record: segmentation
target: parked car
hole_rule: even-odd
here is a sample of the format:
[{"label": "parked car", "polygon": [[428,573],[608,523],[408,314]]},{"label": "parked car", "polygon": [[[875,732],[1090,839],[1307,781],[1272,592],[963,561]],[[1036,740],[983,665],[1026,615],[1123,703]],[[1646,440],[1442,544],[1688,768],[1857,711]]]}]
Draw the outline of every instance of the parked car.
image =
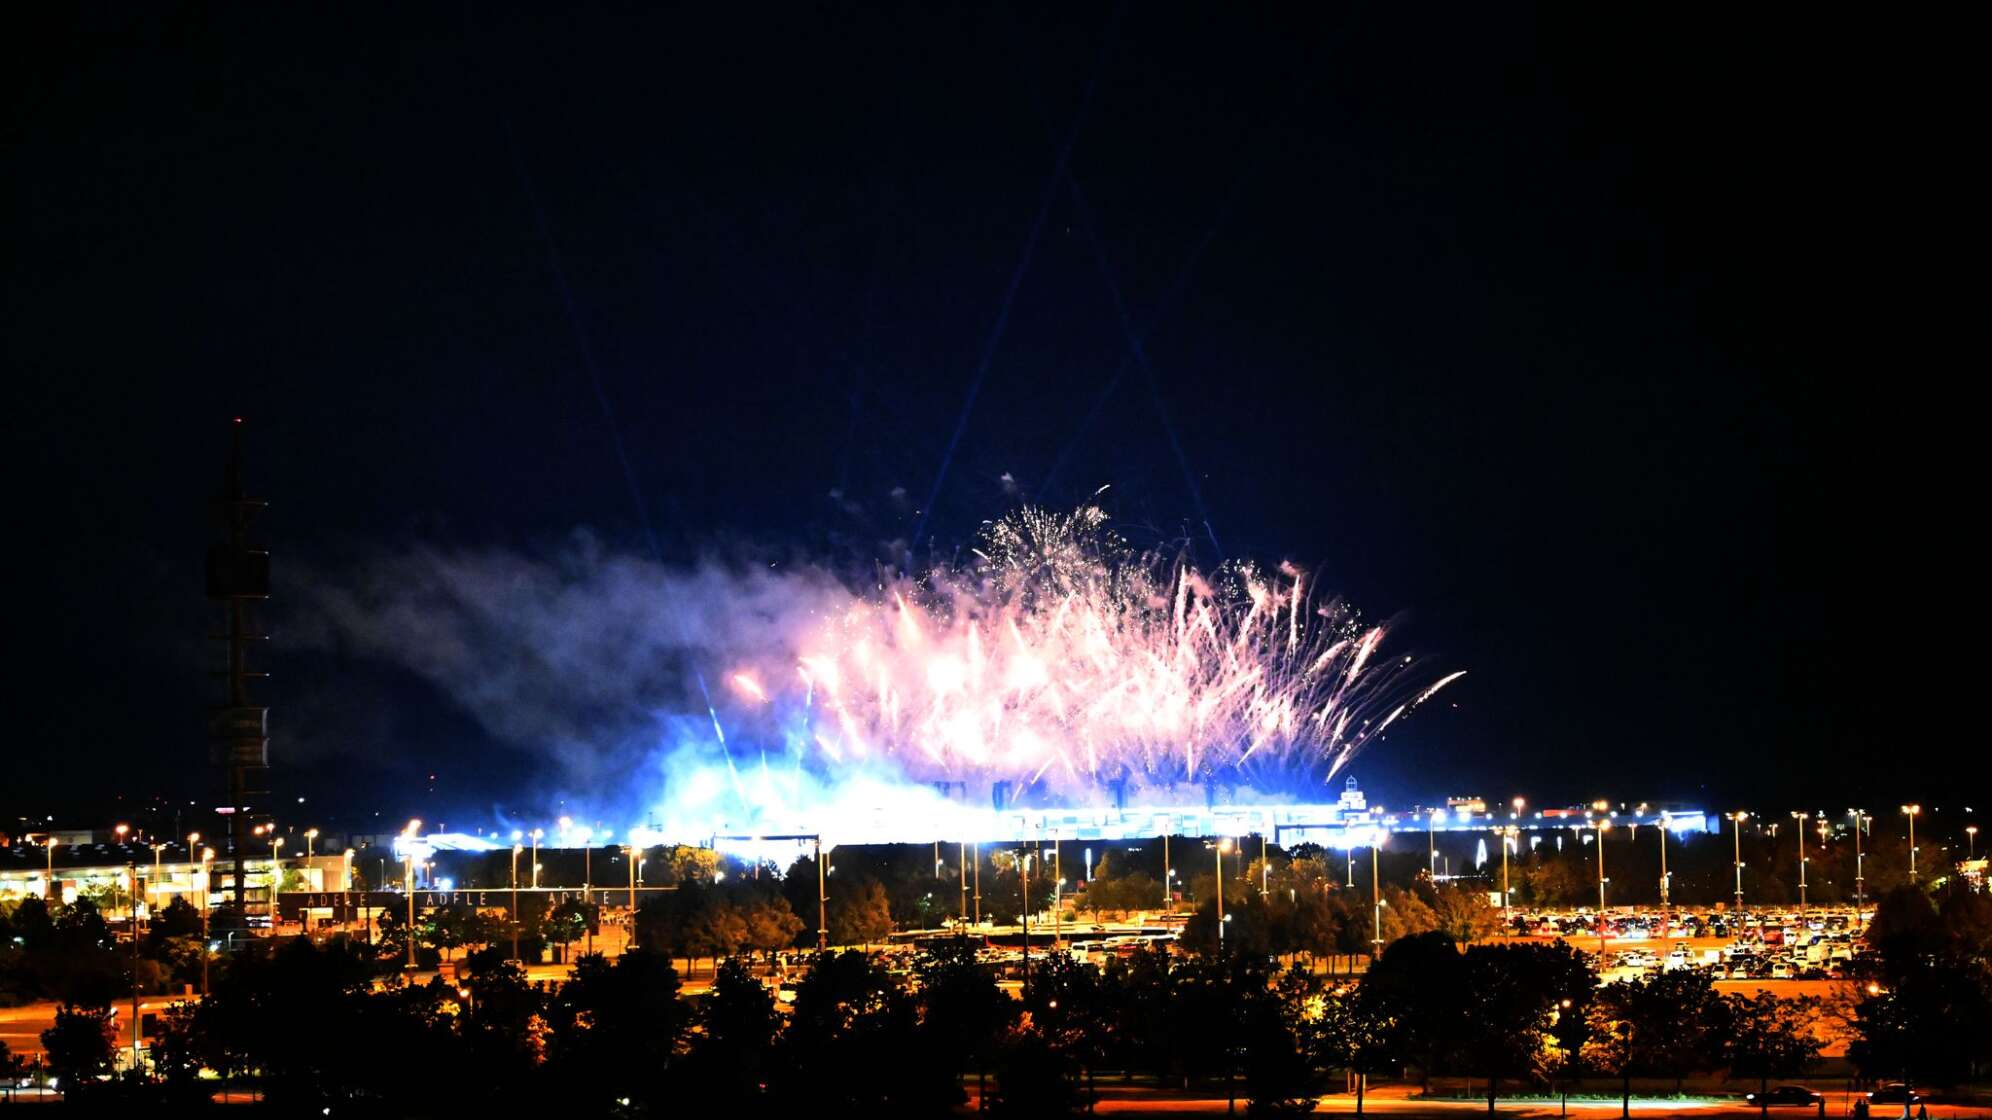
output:
[{"label": "parked car", "polygon": [[1865,1094],[1871,1103],[1887,1103],[1916,1104],[1927,1099],[1924,1095],[1920,1094],[1904,1083],[1890,1083]]}]

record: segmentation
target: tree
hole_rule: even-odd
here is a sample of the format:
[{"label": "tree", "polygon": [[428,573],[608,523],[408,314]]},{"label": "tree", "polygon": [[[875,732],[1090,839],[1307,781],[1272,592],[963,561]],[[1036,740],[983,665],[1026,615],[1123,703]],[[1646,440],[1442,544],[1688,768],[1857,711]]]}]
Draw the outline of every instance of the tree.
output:
[{"label": "tree", "polygon": [[965,940],[931,942],[914,961],[922,1031],[929,1039],[931,1052],[955,1075],[968,1069],[985,1071],[992,1060],[998,1039],[1018,1016],[1018,1004],[998,987],[992,975],[977,962],[974,950]]},{"label": "tree", "polygon": [[0,1082],[12,1082],[23,1076],[27,1068],[25,1062],[17,1056],[13,1054],[4,1040],[0,1040]]},{"label": "tree", "polygon": [[115,1039],[112,1012],[107,1004],[79,1006],[65,1003],[56,1012],[52,1026],[41,1033],[47,1067],[66,1094],[83,1095],[98,1084],[99,1079],[111,1073]]},{"label": "tree", "polygon": [[[1622,1085],[1622,1115],[1629,1115],[1630,1079],[1637,1074],[1672,1075],[1678,1080],[1690,1071],[1709,1067],[1731,1056],[1722,1046],[1736,1040],[1732,1008],[1716,995],[1707,974],[1691,970],[1675,970],[1645,979],[1618,981],[1601,988],[1590,1006],[1590,1034],[1585,1056],[1597,1069],[1620,1078]],[[1782,1001],[1766,996],[1774,1004]]]},{"label": "tree", "polygon": [[799,982],[788,1028],[774,1054],[772,1088],[776,1098],[774,1112],[844,1115],[924,1116],[940,1114],[961,1098],[949,1065],[931,1052],[919,1028],[919,1007],[913,996],[862,952],[819,953]]},{"label": "tree", "polygon": [[832,893],[829,908],[829,937],[837,945],[868,944],[884,940],[893,928],[888,897],[882,885],[875,879],[867,877],[851,887]]},{"label": "tree", "polygon": [[576,899],[567,899],[553,909],[541,925],[547,939],[560,947],[562,955],[559,959],[565,960],[566,947],[583,936],[587,932],[591,918],[591,908]]},{"label": "tree", "polygon": [[1790,1077],[1802,1074],[1817,1057],[1822,1045],[1814,1029],[1820,1015],[1817,999],[1782,999],[1767,991],[1753,997],[1735,994],[1726,997],[1727,1015],[1723,1052],[1733,1076],[1756,1076],[1760,1083],[1760,1101],[1771,1077]]},{"label": "tree", "polygon": [[753,901],[744,911],[746,927],[746,946],[771,958],[779,951],[792,945],[805,926],[802,920],[793,912],[785,898],[777,893]]},{"label": "tree", "polygon": [[1486,1079],[1489,1115],[1494,1111],[1501,1077],[1526,1077],[1538,1072],[1560,1010],[1584,996],[1595,983],[1590,968],[1569,946],[1559,943],[1553,945],[1519,944],[1478,945],[1467,950],[1462,961],[1464,1015],[1458,1034],[1459,1053],[1467,1069]]},{"label": "tree", "polygon": [[1356,1114],[1362,1116],[1367,1075],[1389,1068],[1395,1062],[1397,1041],[1403,1034],[1398,1015],[1379,988],[1366,983],[1355,987],[1330,990],[1324,994],[1317,1032],[1317,1052],[1326,1063],[1339,1065],[1356,1076]]},{"label": "tree", "polygon": [[176,895],[167,905],[153,914],[148,924],[147,939],[151,947],[155,949],[164,941],[174,938],[199,937],[204,929],[201,913],[183,897]]},{"label": "tree", "polygon": [[689,1011],[679,998],[680,982],[669,955],[660,949],[636,947],[610,963],[597,954],[582,955],[549,1007],[548,1069],[553,1083],[576,1086],[582,1095],[576,1111],[590,1116],[610,1113],[619,1099],[629,1099],[654,1112],[667,1101],[665,1083],[690,1022]]},{"label": "tree", "polygon": [[1291,971],[1269,986],[1256,973],[1240,985],[1243,1001],[1238,1051],[1250,1116],[1297,1115],[1313,1111],[1321,1082],[1314,1060],[1313,1024],[1303,1012],[1314,994],[1312,982],[1300,973]]},{"label": "tree", "polygon": [[1865,940],[1875,951],[1882,968],[1882,977],[1892,983],[1910,975],[1922,964],[1943,952],[1949,940],[1937,909],[1926,893],[1913,887],[1902,886],[1888,892],[1878,900],[1873,917],[1864,934]]},{"label": "tree", "polygon": [[474,911],[465,903],[455,903],[430,910],[420,919],[420,943],[436,949],[448,960],[452,952],[466,943]]},{"label": "tree", "polygon": [[1490,902],[1486,893],[1461,884],[1445,884],[1433,890],[1431,906],[1434,914],[1434,927],[1463,945],[1490,938],[1502,930],[1501,914]]},{"label": "tree", "polygon": [[1405,938],[1415,937],[1438,929],[1438,917],[1432,909],[1417,893],[1386,883],[1381,892],[1381,937],[1386,944]]},{"label": "tree", "polygon": [[196,1004],[173,1003],[164,1015],[160,1033],[152,1048],[152,1063],[167,1103],[181,1107],[203,1103],[209,1099],[210,1093],[201,1085],[200,1076],[204,1065],[196,1015]]},{"label": "tree", "polygon": [[699,1033],[694,1038],[687,1058],[690,1080],[716,1099],[746,1100],[758,1097],[767,1079],[766,1063],[773,1045],[779,1023],[772,996],[740,960],[730,958],[719,966],[711,989],[698,1014]]},{"label": "tree", "polygon": [[1070,1116],[1078,1110],[1078,1096],[1070,1074],[1072,1062],[1070,1057],[1028,1024],[1006,1030],[997,1047],[996,1091],[988,1107],[997,1116],[1024,1117]]},{"label": "tree", "polygon": [[1849,1057],[1865,1075],[1953,1086],[1971,1078],[1988,1056],[1987,1038],[1992,1032],[1992,971],[1982,959],[1975,961],[1946,956],[1928,960],[1886,986],[1878,985],[1855,1008],[1855,1037],[1849,1048]]},{"label": "tree", "polygon": [[1546,848],[1532,853],[1512,869],[1514,889],[1518,899],[1533,905],[1568,905],[1585,901],[1588,881],[1572,859],[1563,858],[1560,854]]},{"label": "tree", "polygon": [[1395,1042],[1400,1054],[1417,1062],[1426,1081],[1456,1046],[1464,1021],[1459,1013],[1461,996],[1466,982],[1463,959],[1453,941],[1443,933],[1431,932],[1392,941],[1366,975],[1363,986],[1372,987],[1397,1010],[1398,1036]]}]

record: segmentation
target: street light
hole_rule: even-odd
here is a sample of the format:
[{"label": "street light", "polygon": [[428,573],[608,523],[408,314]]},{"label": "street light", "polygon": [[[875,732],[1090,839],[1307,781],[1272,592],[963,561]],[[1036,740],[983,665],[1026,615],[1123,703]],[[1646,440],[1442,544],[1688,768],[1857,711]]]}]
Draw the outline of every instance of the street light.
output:
[{"label": "street light", "polygon": [[1669,811],[1663,809],[1660,814],[1659,832],[1660,874],[1659,886],[1661,907],[1666,910],[1669,906],[1671,875],[1667,868],[1667,851],[1666,840],[1670,817]]},{"label": "street light", "polygon": [[1436,824],[1443,816],[1443,812],[1435,807],[1428,816],[1428,879],[1436,882],[1437,866],[1435,843],[1435,830]]},{"label": "street light", "polygon": [[415,842],[422,822],[418,819],[410,819],[402,835],[406,842],[404,848],[405,882],[404,886],[407,908],[407,924],[405,934],[407,940],[408,956],[407,967],[411,970],[416,968],[415,906],[414,883]]},{"label": "street light", "polygon": [[543,834],[543,829],[535,828],[530,834],[532,842],[532,879],[531,888],[536,891],[538,887],[538,874],[540,867],[538,860],[537,851],[538,842]]},{"label": "street light", "polygon": [[1912,886],[1916,880],[1916,866],[1917,848],[1914,835],[1914,825],[1916,817],[1920,814],[1921,809],[1919,804],[1903,805],[1901,810],[1908,818],[1909,868],[1909,878]]},{"label": "street light", "polygon": [[[511,896],[510,921],[512,928],[512,960],[519,960],[519,929],[517,869],[518,857],[522,851],[521,845],[514,843],[511,849],[510,874],[510,892]],[[632,896],[631,906],[634,910],[633,872],[632,874]]]},{"label": "street light", "polygon": [[1731,821],[1734,844],[1735,892],[1735,910],[1740,918],[1743,908],[1743,881],[1742,874],[1744,865],[1740,855],[1740,831],[1743,821],[1749,817],[1749,812],[1737,811],[1724,815]]},{"label": "street light", "polygon": [[1383,941],[1381,931],[1381,910],[1383,906],[1380,895],[1380,883],[1378,865],[1378,852],[1388,835],[1380,829],[1371,836],[1372,864],[1373,923],[1373,959],[1380,957]]},{"label": "street light", "polygon": [[[117,844],[122,848],[126,842],[126,838],[130,830],[130,825],[123,823],[118,823],[113,830],[117,838]],[[135,939],[136,935],[136,902],[135,895],[131,902],[128,912],[128,930]],[[114,890],[113,909],[115,909],[116,899]]]},{"label": "street light", "polygon": [[1799,841],[1799,873],[1800,912],[1802,917],[1807,905],[1807,883],[1806,866],[1809,861],[1807,855],[1805,822],[1810,819],[1810,814],[1803,811],[1793,811],[1790,815],[1798,824],[1796,830]]},{"label": "street light", "polygon": [[1975,860],[1975,836],[1978,830],[1977,826],[1973,825],[1967,825],[1964,830],[1967,835],[1968,841],[1968,861]]},{"label": "street light", "polygon": [[1220,950],[1223,948],[1225,919],[1222,884],[1223,875],[1222,866],[1222,857],[1232,847],[1230,838],[1220,838],[1214,847],[1216,866],[1216,908],[1217,938]]},{"label": "street light", "polygon": [[1848,814],[1854,821],[1853,829],[1856,848],[1856,922],[1864,903],[1864,853],[1862,849],[1862,838],[1865,822],[1872,818],[1858,809],[1849,809]]},{"label": "street light", "polygon": [[1605,875],[1604,855],[1605,837],[1611,826],[1610,817],[1602,817],[1597,820],[1598,860],[1598,876],[1599,902],[1597,922],[1600,946],[1600,962],[1602,965],[1606,942],[1606,887],[1608,880]]},{"label": "street light", "polygon": [[1499,830],[1501,837],[1502,865],[1502,903],[1504,924],[1508,926],[1507,933],[1513,935],[1511,896],[1509,884],[1509,851],[1519,833],[1519,829],[1515,826],[1511,825]]}]

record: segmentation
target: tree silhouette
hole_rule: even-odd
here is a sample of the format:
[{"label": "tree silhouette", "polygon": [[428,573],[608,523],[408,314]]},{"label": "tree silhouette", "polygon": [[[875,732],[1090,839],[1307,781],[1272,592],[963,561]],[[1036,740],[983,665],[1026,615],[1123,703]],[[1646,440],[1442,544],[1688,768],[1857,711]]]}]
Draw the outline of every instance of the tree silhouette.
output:
[{"label": "tree silhouette", "polygon": [[1367,1075],[1388,1069],[1396,1061],[1396,1044],[1403,1034],[1399,1016],[1379,987],[1363,984],[1329,991],[1323,994],[1321,1016],[1316,1033],[1317,1054],[1326,1064],[1337,1065],[1356,1075],[1356,1114],[1363,1115]]},{"label": "tree silhouette", "polygon": [[768,1077],[767,1063],[780,1022],[770,993],[739,959],[729,959],[719,966],[710,991],[697,1013],[698,1033],[693,1037],[687,1058],[686,1081],[719,1100],[743,1101],[760,1096]]},{"label": "tree silhouette", "polygon": [[1727,997],[1727,1020],[1723,1034],[1723,1052],[1733,1076],[1758,1077],[1760,1101],[1770,1078],[1802,1075],[1818,1055],[1822,1044],[1813,1029],[1820,1015],[1816,999],[1784,999],[1765,991],[1753,997],[1737,994]]},{"label": "tree silhouette", "polygon": [[42,1032],[41,1039],[46,1053],[45,1064],[66,1095],[83,1097],[99,1086],[99,1078],[111,1073],[115,1033],[110,1007],[101,1004],[80,1006],[65,1003],[58,1008],[51,1026]]},{"label": "tree silhouette", "polygon": [[998,1040],[1015,1020],[1019,1012],[1018,1003],[998,988],[992,975],[977,962],[974,950],[965,940],[946,940],[927,945],[914,963],[922,1031],[928,1037],[934,1056],[954,1075],[972,1068],[980,1073],[989,1069]]},{"label": "tree silhouette", "polygon": [[819,953],[798,985],[790,1024],[776,1050],[773,1085],[778,1108],[836,1115],[935,1116],[959,1100],[961,1095],[948,1064],[938,1059],[919,1030],[919,1008],[913,997],[862,952]]},{"label": "tree silhouette", "polygon": [[1566,1004],[1583,998],[1596,981],[1588,966],[1564,943],[1552,945],[1480,945],[1471,947],[1462,958],[1461,1022],[1456,1038],[1463,1067],[1486,1080],[1489,1115],[1494,1112],[1501,1078],[1525,1078],[1545,1070],[1538,1066],[1560,1011]]},{"label": "tree silhouette", "polygon": [[829,929],[831,942],[838,945],[866,944],[883,941],[893,928],[888,897],[882,885],[875,879],[868,878],[832,893],[829,909]]}]

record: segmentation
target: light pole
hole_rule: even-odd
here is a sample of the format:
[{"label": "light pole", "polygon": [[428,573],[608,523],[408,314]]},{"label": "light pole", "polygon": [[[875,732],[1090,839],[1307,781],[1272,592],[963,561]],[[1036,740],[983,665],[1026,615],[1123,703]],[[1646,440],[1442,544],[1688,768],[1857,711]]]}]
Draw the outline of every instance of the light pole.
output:
[{"label": "light pole", "polygon": [[[202,983],[202,996],[209,992],[209,946],[207,940],[209,933],[211,865],[217,853],[210,847],[202,849],[201,856],[202,867],[201,876],[201,946],[203,970]],[[199,833],[190,834],[190,844],[199,838]]]},{"label": "light pole", "polygon": [[1515,826],[1511,825],[1500,830],[1502,858],[1502,904],[1504,925],[1508,925],[1507,934],[1513,935],[1511,896],[1509,881],[1509,850],[1519,832]]},{"label": "light pole", "polygon": [[314,827],[306,830],[304,834],[307,849],[306,862],[307,867],[310,866],[313,855],[313,846],[315,839],[319,834],[319,830]]},{"label": "light pole", "polygon": [[530,834],[532,842],[532,868],[531,889],[537,891],[540,865],[537,854],[538,841],[543,834],[543,829],[535,828]]},{"label": "light pole", "polygon": [[1441,815],[1439,810],[1435,809],[1428,816],[1428,879],[1435,882],[1437,865],[1435,842],[1435,832],[1436,824]]},{"label": "light pole", "polygon": [[1735,888],[1734,893],[1736,914],[1740,917],[1743,909],[1743,862],[1740,855],[1740,830],[1743,822],[1750,815],[1744,811],[1737,811],[1726,815],[1732,823],[1732,831],[1734,843],[1734,856]]},{"label": "light pole", "polygon": [[131,1038],[132,1052],[132,1067],[135,1072],[140,1069],[140,994],[138,965],[139,947],[136,925],[136,902],[138,887],[135,863],[127,863],[133,899],[133,921],[131,931],[132,991]]},{"label": "light pole", "polygon": [[[827,884],[820,833],[814,839],[815,861],[819,882],[819,894],[818,951],[823,954],[827,949]],[[978,880],[977,902],[979,908],[979,878]]]},{"label": "light pole", "polygon": [[1659,883],[1661,908],[1665,909],[1669,907],[1671,876],[1667,868],[1667,852],[1666,839],[1670,816],[1669,811],[1661,810],[1659,827],[1660,877]]},{"label": "light pole", "polygon": [[[134,896],[130,903],[127,915],[127,931],[136,939],[136,900]],[[114,827],[113,831],[117,838],[117,843],[122,851],[131,828],[128,824],[120,823]],[[116,907],[116,893],[114,889],[113,911]]]},{"label": "light pole", "polygon": [[[206,874],[207,870],[207,861],[212,857],[204,853],[198,857],[202,861],[201,875],[198,884],[201,895],[201,908],[204,918],[207,908],[207,896],[208,890]],[[200,843],[201,834],[197,831],[187,835],[187,848],[190,864],[197,858],[195,848]]]},{"label": "light pole", "polygon": [[522,846],[515,842],[511,849],[510,874],[510,892],[511,898],[510,917],[512,948],[512,960],[519,960],[519,928],[517,868],[518,858],[522,851]]},{"label": "light pole", "polygon": [[980,870],[979,841],[972,843],[971,848],[974,867],[973,874],[973,910],[975,926],[980,926]]},{"label": "light pole", "polygon": [[1054,880],[1054,897],[1053,901],[1054,935],[1052,946],[1055,951],[1062,937],[1062,915],[1061,915],[1063,879],[1062,874],[1061,843],[1058,837],[1054,837],[1053,867],[1052,872]]},{"label": "light pole", "polygon": [[1372,863],[1373,927],[1373,960],[1380,957],[1383,941],[1381,930],[1381,911],[1383,904],[1380,897],[1380,883],[1378,867],[1378,852],[1385,838],[1383,833],[1379,832],[1371,837]]},{"label": "light pole", "polygon": [[968,871],[967,850],[968,846],[966,841],[959,841],[958,857],[961,901],[958,910],[958,919],[964,938],[966,936],[968,913]]},{"label": "light pole", "polygon": [[1902,806],[1901,812],[1908,817],[1908,833],[1909,877],[1911,885],[1915,884],[1917,872],[1916,866],[1917,850],[1914,833],[1914,825],[1916,817],[1920,814],[1920,804],[1912,804]]},{"label": "light pole", "polygon": [[1798,824],[1795,830],[1799,840],[1799,856],[1798,867],[1800,874],[1798,886],[1800,895],[1799,910],[1802,919],[1807,907],[1807,866],[1808,860],[1806,840],[1806,823],[1810,818],[1810,814],[1802,811],[1793,811],[1790,815]]},{"label": "light pole", "polygon": [[1599,901],[1597,922],[1600,947],[1600,960],[1602,964],[1606,943],[1606,887],[1608,880],[1605,875],[1604,853],[1605,837],[1612,824],[1608,817],[1600,817],[1597,823],[1598,863],[1598,879]]},{"label": "light pole", "polygon": [[46,863],[46,868],[44,884],[44,899],[51,902],[56,901],[55,884],[53,873],[53,855],[55,847],[55,841],[53,829],[44,838],[44,847]]},{"label": "light pole", "polygon": [[1854,820],[1853,830],[1856,847],[1856,892],[1857,922],[1861,908],[1864,906],[1864,853],[1862,849],[1862,839],[1863,825],[1868,816],[1857,809],[1850,809],[1849,814]]},{"label": "light pole", "polygon": [[1162,887],[1163,891],[1162,904],[1164,910],[1170,909],[1172,898],[1171,884],[1172,878],[1170,866],[1169,835],[1165,828],[1163,838],[1164,874],[1162,878]]},{"label": "light pole", "polygon": [[1230,838],[1219,838],[1214,847],[1216,870],[1216,907],[1217,939],[1220,951],[1223,949],[1225,920],[1222,883],[1222,856],[1230,849],[1231,843]]},{"label": "light pole", "polygon": [[416,968],[415,901],[414,890],[415,842],[421,823],[419,819],[409,821],[403,835],[406,842],[404,849],[404,861],[405,869],[404,892],[406,897],[407,917],[406,935],[408,954],[407,968],[412,971]]},{"label": "light pole", "polygon": [[1968,841],[1968,850],[1967,861],[1975,861],[1975,836],[1978,829],[1976,825],[1967,825],[1964,830],[1967,835]]},{"label": "light pole", "polygon": [[1030,857],[1025,849],[1019,849],[1016,856],[1022,890],[1022,901],[1020,907],[1020,916],[1023,946],[1022,967],[1023,975],[1022,984],[1024,991],[1028,992],[1029,978],[1029,920],[1028,861]]},{"label": "light pole", "polygon": [[1269,895],[1269,866],[1267,840],[1266,833],[1262,831],[1261,840],[1262,886],[1261,890],[1262,900]]},{"label": "light pole", "polygon": [[[155,858],[155,874],[147,888],[148,899],[157,894],[159,881],[163,878],[162,863],[162,855],[165,843],[150,844]],[[152,907],[148,901],[147,922],[148,933],[152,920]]]}]

